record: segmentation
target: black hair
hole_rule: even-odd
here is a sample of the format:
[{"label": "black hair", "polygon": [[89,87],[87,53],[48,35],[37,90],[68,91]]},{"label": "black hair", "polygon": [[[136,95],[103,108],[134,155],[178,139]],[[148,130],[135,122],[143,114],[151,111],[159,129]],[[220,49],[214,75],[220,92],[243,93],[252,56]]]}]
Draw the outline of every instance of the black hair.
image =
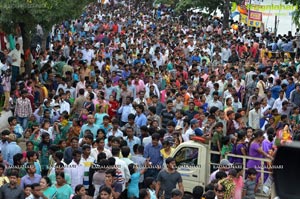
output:
[{"label": "black hair", "polygon": [[204,190],[202,186],[195,186],[192,191],[193,199],[197,199],[202,197],[203,195]]},{"label": "black hair", "polygon": [[45,179],[46,183],[47,183],[48,187],[51,187],[52,183],[49,177],[47,176],[45,176],[41,178]]},{"label": "black hair", "polygon": [[[112,189],[106,186],[101,186],[99,191],[99,196],[100,196],[100,193],[104,191],[105,192],[108,193],[110,195],[112,193]],[[101,198],[99,197],[99,198]]]},{"label": "black hair", "polygon": [[130,148],[127,146],[123,146],[121,149],[122,156],[125,158],[127,158],[129,156],[130,152]]},{"label": "black hair", "polygon": [[82,153],[80,150],[76,149],[72,152],[72,155],[73,157],[79,154],[81,155]]},{"label": "black hair", "polygon": [[100,152],[97,156],[97,160],[98,162],[102,160],[107,158],[106,153],[102,152]]},{"label": "black hair", "polygon": [[257,170],[254,168],[249,168],[247,171],[248,176],[252,175],[256,175],[257,174]]},{"label": "black hair", "polygon": [[87,149],[91,149],[90,145],[86,144],[85,143],[82,147],[82,151],[86,150]]},{"label": "black hair", "polygon": [[4,171],[5,170],[5,166],[2,164],[0,164],[0,169],[1,167]]},{"label": "black hair", "polygon": [[112,150],[111,151],[113,156],[119,156],[120,152],[120,148],[116,147],[112,147]]},{"label": "black hair", "polygon": [[131,176],[132,175],[135,173],[135,169],[136,165],[132,163],[128,165],[128,168]]},{"label": "black hair", "polygon": [[223,179],[227,177],[227,175],[224,171],[220,171],[216,173],[216,179],[219,180]]},{"label": "black hair", "polygon": [[80,184],[76,186],[75,189],[75,193],[79,192],[82,187],[84,187],[84,185]]},{"label": "black hair", "polygon": [[147,177],[146,179],[145,177],[144,183],[145,187],[150,188],[150,185],[156,180],[152,177]]},{"label": "black hair", "polygon": [[146,189],[140,189],[139,192],[139,198],[141,199],[145,199],[148,194],[148,190]]},{"label": "black hair", "polygon": [[14,176],[14,177],[18,178],[19,176],[19,172],[17,170],[13,170],[10,172],[8,172],[7,176],[10,177]]},{"label": "black hair", "polygon": [[58,172],[60,173],[56,173],[56,177],[60,176],[61,177],[64,179],[65,179],[65,173],[63,172]]},{"label": "black hair", "polygon": [[108,158],[109,164],[109,166],[114,166],[116,161],[117,160],[113,157],[109,157],[111,158]]},{"label": "black hair", "polygon": [[32,184],[31,185],[31,189],[34,190],[36,188],[34,187],[39,187],[41,185],[38,183],[34,183]]},{"label": "black hair", "polygon": [[27,151],[26,156],[28,159],[29,159],[35,155],[36,154],[38,154],[34,151]]},{"label": "black hair", "polygon": [[18,153],[14,155],[13,158],[14,165],[18,164],[16,163],[20,164],[20,163],[23,158],[23,154],[22,153]]},{"label": "black hair", "polygon": [[222,137],[221,141],[222,143],[222,147],[224,145],[228,145],[230,141],[230,137],[228,136],[223,136],[225,137]]},{"label": "black hair", "polygon": [[116,177],[116,169],[109,169],[105,171],[105,174],[110,174],[113,176],[111,177]]},{"label": "black hair", "polygon": [[7,121],[8,121],[9,125],[13,120],[18,119],[16,117],[12,116],[10,116]]},{"label": "black hair", "polygon": [[204,198],[207,199],[215,199],[215,192],[213,190],[209,190],[204,194]]},{"label": "black hair", "polygon": [[62,160],[64,156],[63,152],[60,151],[56,151],[55,154],[56,159],[57,158],[61,161]]}]

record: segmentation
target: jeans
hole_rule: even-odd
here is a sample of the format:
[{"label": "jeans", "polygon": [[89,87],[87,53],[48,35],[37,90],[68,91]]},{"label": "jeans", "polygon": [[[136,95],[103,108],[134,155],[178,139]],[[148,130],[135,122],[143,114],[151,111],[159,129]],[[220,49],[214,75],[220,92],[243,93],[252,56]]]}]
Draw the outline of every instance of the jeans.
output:
[{"label": "jeans", "polygon": [[21,69],[17,66],[12,66],[12,73],[11,84],[13,87],[14,88],[15,88],[15,84],[17,79],[19,75],[19,70]]},{"label": "jeans", "polygon": [[28,125],[28,117],[17,117],[18,124],[19,123],[22,127],[24,131],[27,127]]}]

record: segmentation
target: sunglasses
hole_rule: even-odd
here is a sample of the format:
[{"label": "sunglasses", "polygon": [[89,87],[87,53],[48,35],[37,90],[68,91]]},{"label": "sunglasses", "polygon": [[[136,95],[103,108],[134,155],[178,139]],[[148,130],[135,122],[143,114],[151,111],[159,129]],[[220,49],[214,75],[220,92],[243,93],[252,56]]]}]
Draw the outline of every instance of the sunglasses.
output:
[{"label": "sunglasses", "polygon": [[222,193],[226,191],[222,189],[223,190],[216,189],[217,192]]}]

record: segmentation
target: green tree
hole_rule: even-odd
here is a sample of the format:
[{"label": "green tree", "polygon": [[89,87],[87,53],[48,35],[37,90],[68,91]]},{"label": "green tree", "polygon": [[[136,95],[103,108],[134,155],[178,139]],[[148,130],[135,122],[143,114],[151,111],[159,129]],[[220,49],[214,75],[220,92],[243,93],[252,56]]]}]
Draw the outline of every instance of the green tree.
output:
[{"label": "green tree", "polygon": [[292,19],[295,25],[299,28],[300,26],[300,12],[299,8],[300,4],[300,0],[284,0],[285,3],[290,4],[297,6],[296,10],[292,13]]},{"label": "green tree", "polygon": [[159,2],[171,5],[175,8],[176,11],[180,12],[185,11],[191,8],[199,8],[204,10],[211,14],[212,13],[216,11],[218,8],[222,12],[224,16],[224,20],[223,23],[225,27],[228,27],[228,24],[230,12],[230,8],[231,2],[236,2],[238,3],[242,1],[240,0],[231,1],[229,0],[158,0]]},{"label": "green tree", "polygon": [[[35,29],[37,24],[41,25],[43,29],[45,34],[49,31],[54,24],[62,22],[64,20],[68,20],[76,18],[82,14],[83,10],[89,3],[93,2],[93,0],[1,0],[0,7],[0,25],[1,29],[8,33],[15,33],[18,28],[23,38],[23,45],[24,51],[28,50],[30,46],[32,36],[35,32]],[[30,74],[31,67],[29,59],[27,64],[26,62],[26,72]]]}]

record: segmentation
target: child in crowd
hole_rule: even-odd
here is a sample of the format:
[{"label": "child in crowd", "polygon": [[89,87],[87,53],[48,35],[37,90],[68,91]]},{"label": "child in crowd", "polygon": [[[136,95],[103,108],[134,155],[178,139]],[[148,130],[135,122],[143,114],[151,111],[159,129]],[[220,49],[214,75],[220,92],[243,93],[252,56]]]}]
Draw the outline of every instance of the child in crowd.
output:
[{"label": "child in crowd", "polygon": [[156,195],[155,191],[156,183],[155,179],[152,177],[148,177],[144,180],[144,184],[148,191],[149,191],[150,195],[150,199],[155,199],[157,198]]},{"label": "child in crowd", "polygon": [[233,146],[231,142],[230,141],[230,137],[228,136],[224,136],[226,137],[222,137],[222,146],[221,155],[221,159],[224,159],[226,154],[231,153],[232,151]]},{"label": "child in crowd", "polygon": [[25,185],[24,190],[24,194],[25,198],[29,197],[31,194],[31,185],[27,184],[29,185]]},{"label": "child in crowd", "polygon": [[255,199],[255,193],[256,193],[259,186],[259,183],[256,183],[256,181],[257,171],[253,168],[249,168],[247,172],[248,174],[247,178],[244,183],[243,194],[243,199]]}]

